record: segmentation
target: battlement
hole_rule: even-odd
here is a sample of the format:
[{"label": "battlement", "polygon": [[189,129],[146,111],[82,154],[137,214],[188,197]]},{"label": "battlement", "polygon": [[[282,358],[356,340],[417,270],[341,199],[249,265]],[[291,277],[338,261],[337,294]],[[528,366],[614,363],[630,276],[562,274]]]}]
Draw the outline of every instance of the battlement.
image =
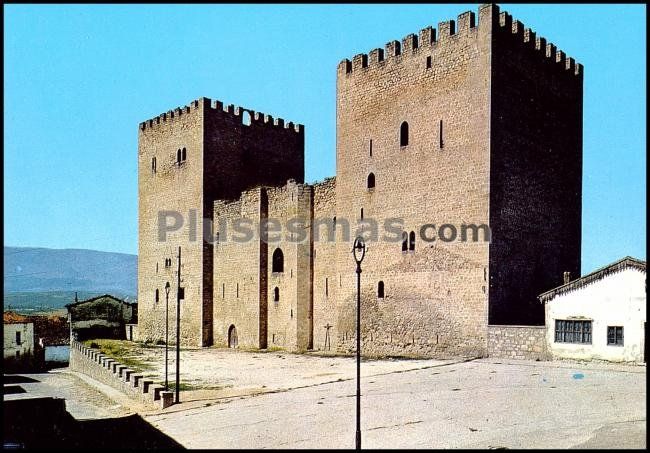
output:
[{"label": "battlement", "polygon": [[525,27],[519,20],[513,20],[511,15],[504,11],[499,14],[499,30],[502,35],[511,37],[525,48],[539,53],[540,57],[552,63],[556,64],[559,69],[576,76],[581,76],[583,73],[583,64],[577,63],[572,57],[567,57],[565,53],[557,48],[553,43],[547,43],[546,39],[542,37],[537,37],[535,32],[530,29]]},{"label": "battlement", "polygon": [[222,101],[216,100],[214,102],[209,98],[203,97],[192,101],[189,105],[171,110],[146,121],[140,123],[139,127],[142,131],[153,128],[157,125],[179,118],[183,115],[194,114],[194,112],[204,110],[219,115],[232,117],[238,122],[247,126],[256,126],[273,127],[279,129],[291,130],[296,133],[300,134],[304,134],[304,125],[291,122],[286,122],[281,118],[274,118],[270,115],[259,112],[231,104],[225,106]]},{"label": "battlement", "polygon": [[498,30],[502,33],[509,31],[513,38],[520,41],[524,47],[540,51],[540,56],[556,62],[558,66],[576,75],[582,74],[583,67],[572,58],[567,58],[563,51],[558,51],[553,44],[547,44],[545,38],[537,38],[535,33],[529,29],[525,29],[522,23],[518,21],[513,22],[512,17],[506,12],[499,12],[499,5],[485,4],[479,7],[478,16],[479,20],[477,25],[475,12],[469,11],[465,12],[457,16],[457,21],[450,20],[439,23],[437,30],[430,26],[420,30],[418,34],[409,34],[400,41],[394,40],[387,42],[384,49],[378,48],[372,50],[367,54],[357,54],[350,60],[346,58],[339,63],[336,76],[346,78],[375,68],[382,67],[386,62],[393,61],[398,62],[414,55],[419,55],[424,51],[433,51],[462,36],[470,35],[477,36],[476,31],[482,27],[489,26],[494,33]]}]

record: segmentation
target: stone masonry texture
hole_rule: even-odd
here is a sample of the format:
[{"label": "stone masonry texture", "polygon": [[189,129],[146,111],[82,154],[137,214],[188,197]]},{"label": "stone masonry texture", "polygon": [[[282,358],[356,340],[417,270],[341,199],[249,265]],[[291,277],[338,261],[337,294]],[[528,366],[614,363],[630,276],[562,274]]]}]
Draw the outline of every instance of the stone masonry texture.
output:
[{"label": "stone masonry texture", "polygon": [[[367,236],[368,247],[361,276],[361,335],[364,356],[488,356],[491,347],[513,356],[539,354],[535,326],[544,325],[544,313],[535,296],[561,282],[564,271],[580,274],[583,67],[494,5],[481,5],[477,14],[468,11],[450,20],[338,63],[336,93],[336,177],[312,184],[304,184],[304,127],[204,98],[139,124],[139,339],[157,341],[165,336],[165,282],[169,280],[170,337],[175,338],[177,248],[183,248],[181,339],[184,344],[352,352],[356,346],[356,272],[351,247],[360,226],[371,230],[376,221],[378,237]],[[184,218],[183,227],[158,240],[159,212],[177,210]],[[490,226],[491,239],[484,229],[468,230],[468,240],[461,241],[461,225]],[[531,326],[529,332],[520,327],[516,335],[501,334],[516,325]],[[243,242],[240,226],[243,220],[252,231]],[[214,241],[201,241],[204,226]],[[187,160],[177,159],[186,148]],[[193,238],[191,225],[199,231]]]}]

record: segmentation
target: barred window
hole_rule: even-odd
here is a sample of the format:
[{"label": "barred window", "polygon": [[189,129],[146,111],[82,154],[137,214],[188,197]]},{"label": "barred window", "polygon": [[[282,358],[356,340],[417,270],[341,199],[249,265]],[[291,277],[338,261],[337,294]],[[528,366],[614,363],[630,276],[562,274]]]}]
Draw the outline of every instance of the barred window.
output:
[{"label": "barred window", "polygon": [[555,343],[572,343],[591,344],[592,321],[564,320],[555,320]]},{"label": "barred window", "polygon": [[607,326],[607,345],[612,345],[623,346],[624,342],[623,341],[623,326]]}]

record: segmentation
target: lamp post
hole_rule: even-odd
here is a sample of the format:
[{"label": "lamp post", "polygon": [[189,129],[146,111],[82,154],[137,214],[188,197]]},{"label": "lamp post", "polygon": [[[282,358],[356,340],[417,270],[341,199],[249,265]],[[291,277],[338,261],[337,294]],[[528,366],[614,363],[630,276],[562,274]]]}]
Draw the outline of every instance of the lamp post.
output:
[{"label": "lamp post", "polygon": [[169,343],[168,336],[168,301],[170,289],[170,284],[168,280],[165,285],[166,299],[166,312],[165,335],[165,390],[168,391],[168,341]]},{"label": "lamp post", "polygon": [[181,275],[181,248],[179,245],[178,252],[178,265],[177,284],[177,288],[176,327],[176,370],[175,393],[175,403],[179,404],[179,392],[180,382],[179,378],[180,368],[180,309],[181,289],[180,285]]},{"label": "lamp post", "polygon": [[363,261],[366,251],[366,246],[363,237],[359,236],[355,239],[352,252],[357,265],[356,269],[357,277],[357,319],[356,334],[357,344],[356,351],[357,373],[356,413],[356,449],[360,451],[361,447],[360,401],[360,364],[361,334],[360,322],[361,312],[360,289],[361,262]]}]

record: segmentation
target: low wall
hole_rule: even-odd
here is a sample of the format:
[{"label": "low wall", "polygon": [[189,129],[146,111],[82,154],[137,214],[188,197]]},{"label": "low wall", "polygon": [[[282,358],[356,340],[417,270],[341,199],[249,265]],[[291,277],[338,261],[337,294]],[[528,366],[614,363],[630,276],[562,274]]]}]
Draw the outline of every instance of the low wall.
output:
[{"label": "low wall", "polygon": [[546,326],[524,326],[502,325],[488,325],[488,356],[492,357],[521,359],[546,360],[550,359],[547,349],[546,340]]},{"label": "low wall", "polygon": [[73,371],[84,373],[90,377],[119,391],[132,398],[136,398],[147,406],[155,406],[163,409],[171,405],[173,400],[173,392],[165,391],[163,386],[156,384],[150,379],[145,379],[142,374],[138,373],[95,349],[85,347],[82,343],[72,340],[70,346],[70,355],[69,368]]}]

